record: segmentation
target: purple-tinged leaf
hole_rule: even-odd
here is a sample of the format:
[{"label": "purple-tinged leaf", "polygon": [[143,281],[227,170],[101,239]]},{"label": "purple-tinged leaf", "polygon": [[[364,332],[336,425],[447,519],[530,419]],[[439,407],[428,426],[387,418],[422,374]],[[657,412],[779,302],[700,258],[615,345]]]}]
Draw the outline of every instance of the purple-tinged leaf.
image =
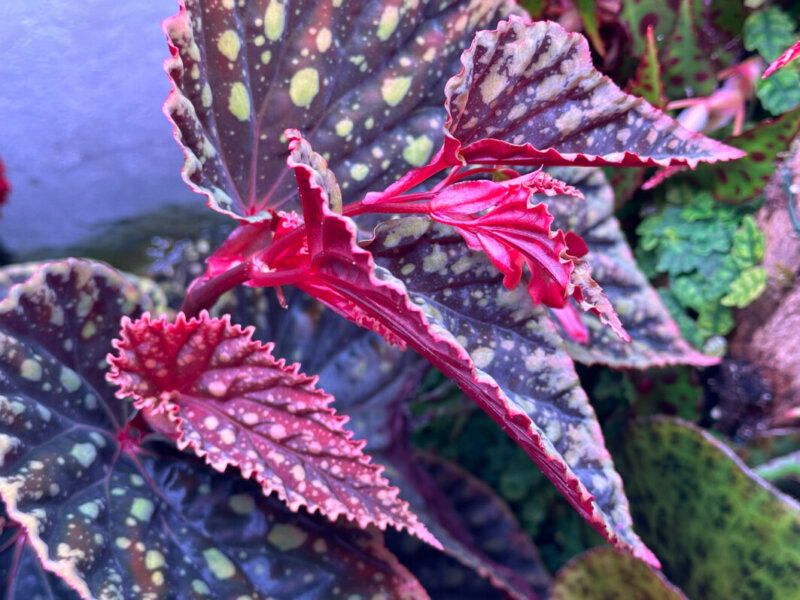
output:
[{"label": "purple-tinged leaf", "polygon": [[5,173],[5,166],[1,158],[0,161],[0,208],[7,202],[9,195],[11,191],[11,186],[6,178]]},{"label": "purple-tinged leaf", "polygon": [[[762,79],[765,79],[781,68],[797,58],[800,54],[800,41],[799,41],[785,51],[785,52],[769,65],[762,75]],[[0,176],[2,175],[2,171],[0,169]],[[0,188],[0,196],[2,192]]]},{"label": "purple-tinged leaf", "polygon": [[382,223],[367,248],[376,256],[377,263],[402,280],[414,304],[425,315],[427,337],[410,330],[417,340],[413,347],[458,384],[502,428],[520,445],[581,515],[608,540],[653,564],[659,563],[633,532],[621,483],[608,454],[596,419],[558,334],[541,309],[535,307],[523,289],[505,290],[501,276],[482,253],[471,252],[452,229],[432,224],[427,218],[407,217]]},{"label": "purple-tinged leaf", "polygon": [[153,322],[147,314],[135,322],[123,318],[121,338],[113,343],[118,355],[108,357],[111,364],[109,381],[119,386],[118,397],[132,397],[148,419],[161,419],[163,428],[174,432],[179,450],[188,447],[220,473],[231,464],[261,484],[265,494],[275,493],[295,512],[302,506],[313,512],[319,511],[334,522],[341,514],[364,528],[371,524],[383,529],[390,525],[403,529],[434,545],[438,544],[410,511],[407,504],[397,497],[399,492],[381,476],[381,467],[370,462],[370,458],[362,452],[364,442],[355,442],[344,426],[347,419],[328,406],[334,398],[315,388],[315,379],[299,373],[299,364],[289,366],[272,356],[272,347],[252,340],[252,330],[231,325],[229,318],[211,319],[206,312],[188,322],[181,312],[174,324],[162,319]]},{"label": "purple-tinged leaf", "polygon": [[[495,589],[502,590],[507,598],[522,600],[535,598],[549,587],[550,578],[530,537],[521,527],[507,505],[484,483],[454,464],[430,453],[410,450],[402,442],[381,460],[387,465],[387,474],[393,482],[407,491],[414,510],[443,544],[445,553],[489,581]],[[440,556],[417,547],[414,552],[400,553],[401,560],[431,592],[438,587],[430,567],[441,562]],[[409,543],[394,544],[393,547],[406,547]]]},{"label": "purple-tinged leaf", "polygon": [[701,46],[694,23],[695,19],[693,4],[702,0],[680,0],[673,29],[664,41],[664,48],[661,63],[663,67],[663,79],[666,89],[666,97],[673,99],[710,95],[716,85],[715,69],[710,56]]},{"label": "purple-tinged leaf", "polygon": [[644,98],[648,102],[659,109],[663,109],[666,103],[658,50],[656,46],[652,26],[648,26],[645,38],[646,43],[645,50],[637,67],[634,77],[628,83],[625,91],[630,94]]},{"label": "purple-tinged leaf", "polygon": [[233,217],[255,221],[269,219],[268,208],[295,208],[296,186],[286,166],[286,140],[281,136],[285,127],[297,127],[331,163],[347,198],[355,198],[368,189],[382,189],[409,168],[424,165],[442,139],[441,91],[447,78],[458,69],[457,57],[478,28],[489,26],[516,8],[509,0],[454,0],[441,4],[426,0],[421,2],[301,1],[256,0],[245,3],[204,0],[183,0],[178,14],[164,22],[172,56],[164,65],[174,87],[165,104],[165,112],[175,125],[176,135],[186,157],[182,175],[193,190],[206,196],[210,207]]},{"label": "purple-tinged leaf", "polygon": [[614,598],[639,598],[643,600],[688,600],[680,590],[667,581],[663,575],[649,566],[612,548],[598,547],[587,551],[573,559],[558,571],[550,593],[551,600],[608,600]]},{"label": "purple-tinged leaf", "polygon": [[470,48],[462,56],[463,70],[446,85],[447,134],[460,145],[460,156],[469,163],[523,165],[620,165],[624,166],[687,165],[693,168],[699,163],[740,158],[743,152],[684,129],[675,121],[643,100],[626,94],[593,67],[587,43],[581,35],[568,33],[558,25],[548,22],[528,24],[513,16],[499,24],[498,30],[478,32]]},{"label": "purple-tinged leaf", "polygon": [[411,599],[427,597],[417,582],[383,546],[378,533],[331,522],[312,515],[291,512],[276,499],[267,498],[250,482],[214,473],[187,454],[180,454],[163,445],[146,444],[137,450],[136,430],[128,424],[133,407],[115,398],[113,387],[105,382],[106,357],[123,315],[135,316],[153,305],[119,275],[99,264],[72,260],[48,265],[23,284],[15,286],[0,306],[0,334],[2,338],[0,400],[0,493],[12,518],[23,524],[43,566],[64,579],[84,597],[141,597],[169,593],[181,598],[259,596],[330,598],[330,590],[337,586],[344,595],[359,594]]},{"label": "purple-tinged leaf", "polygon": [[581,344],[573,342],[568,334],[563,336],[569,353],[574,360],[586,364],[600,363],[618,368],[643,368],[683,363],[702,365],[716,364],[717,360],[697,352],[682,338],[676,324],[643,273],[639,269],[618,222],[614,216],[614,195],[601,170],[596,169],[553,169],[553,174],[579,189],[584,195],[584,200],[565,195],[549,198],[541,197],[555,217],[555,226],[576,232],[584,239],[590,250],[585,259],[592,267],[592,276],[600,285],[619,316],[622,325],[630,335],[631,343],[625,343],[600,323],[594,315],[589,313],[579,314],[589,334],[589,343]]}]

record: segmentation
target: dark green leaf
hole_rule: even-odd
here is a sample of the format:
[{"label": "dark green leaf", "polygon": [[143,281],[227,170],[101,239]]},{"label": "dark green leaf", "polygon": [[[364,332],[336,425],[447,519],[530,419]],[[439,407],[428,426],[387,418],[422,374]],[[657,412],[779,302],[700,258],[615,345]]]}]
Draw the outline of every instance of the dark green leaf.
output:
[{"label": "dark green leaf", "polygon": [[620,443],[617,458],[632,504],[635,520],[644,537],[656,550],[663,563],[666,576],[681,587],[690,598],[722,598],[734,600],[797,597],[796,575],[800,567],[800,507],[753,475],[728,449],[706,432],[682,422],[665,419],[656,419],[636,424]]},{"label": "dark green leaf", "polygon": [[196,192],[205,194],[211,207],[230,216],[254,221],[268,219],[267,208],[295,207],[296,185],[286,166],[287,145],[282,133],[286,127],[298,128],[332,165],[347,201],[370,189],[382,189],[411,167],[425,164],[442,140],[442,92],[446,79],[458,70],[457,58],[476,30],[492,24],[512,8],[508,0],[455,0],[443,3],[423,2],[339,0],[283,2],[279,0],[256,0],[246,3],[205,0],[185,0],[186,9],[164,23],[173,54],[166,67],[174,86],[165,106],[186,156],[183,177]]},{"label": "dark green leaf", "polygon": [[668,582],[661,573],[641,562],[612,548],[595,548],[578,556],[559,571],[552,587],[550,596],[550,600],[617,600],[621,598],[635,598],[639,600],[688,600],[679,590]]}]

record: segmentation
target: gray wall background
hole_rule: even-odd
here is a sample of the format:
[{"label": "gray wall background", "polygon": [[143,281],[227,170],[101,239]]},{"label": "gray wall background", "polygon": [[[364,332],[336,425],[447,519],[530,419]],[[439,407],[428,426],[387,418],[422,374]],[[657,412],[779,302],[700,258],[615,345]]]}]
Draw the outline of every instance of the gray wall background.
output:
[{"label": "gray wall background", "polygon": [[169,204],[203,207],[204,198],[191,192],[180,178],[182,155],[172,136],[172,128],[160,110],[170,87],[161,63],[169,54],[159,21],[177,12],[176,0],[138,0],[130,3],[101,0],[0,0],[0,151],[13,191],[0,219],[0,238],[8,249],[19,256],[54,255],[99,233],[107,223],[148,213]]}]

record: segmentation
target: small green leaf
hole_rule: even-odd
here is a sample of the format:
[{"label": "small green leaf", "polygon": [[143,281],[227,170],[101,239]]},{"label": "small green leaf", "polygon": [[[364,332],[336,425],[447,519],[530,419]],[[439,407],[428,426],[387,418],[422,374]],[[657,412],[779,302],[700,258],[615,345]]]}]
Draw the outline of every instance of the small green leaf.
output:
[{"label": "small green leaf", "polygon": [[709,336],[714,334],[727,335],[733,328],[735,324],[731,310],[728,307],[717,304],[708,305],[699,313],[697,321],[697,326],[702,334]]},{"label": "small green leaf", "polygon": [[665,42],[665,49],[662,60],[663,76],[667,97],[673,99],[708,95],[714,90],[716,79],[710,55],[701,48],[700,39],[695,28],[692,0],[681,0],[677,13],[677,19],[673,28]]},{"label": "small green leaf", "polygon": [[[642,97],[654,106],[663,109],[665,105],[664,86],[662,82],[661,67],[652,27],[648,27],[645,38],[646,46],[634,76],[629,82],[626,91],[634,95]],[[628,170],[617,170],[626,172]]]},{"label": "small green leaf", "polygon": [[729,292],[731,283],[740,275],[740,269],[737,265],[735,259],[731,256],[725,256],[716,268],[707,272],[700,273],[706,277],[705,291],[708,302],[716,301]]},{"label": "small green leaf", "polygon": [[743,308],[755,300],[764,290],[767,284],[767,274],[765,269],[758,266],[746,268],[731,284],[731,291],[721,299],[721,303],[725,306],[733,306],[739,308]]},{"label": "small green leaf", "polygon": [[660,418],[635,424],[620,443],[615,461],[624,478],[636,524],[646,542],[654,548],[662,562],[664,574],[690,597],[700,599],[752,600],[797,598],[797,574],[800,570],[800,508],[797,503],[777,492],[758,478],[737,459],[730,450],[707,433],[685,422]]},{"label": "small green leaf", "polygon": [[800,73],[797,68],[787,67],[778,70],[766,79],[757,79],[756,84],[756,94],[764,108],[772,114],[777,116],[796,107],[800,102]]},{"label": "small green leaf", "polygon": [[794,19],[777,7],[770,7],[765,10],[753,13],[745,21],[743,29],[744,43],[746,49],[758,52],[767,62],[771,62],[778,58],[781,54],[795,42],[797,37],[794,32]]},{"label": "small green leaf", "polygon": [[671,289],[676,299],[684,306],[698,310],[706,303],[706,299],[703,288],[695,277],[683,275],[675,278],[672,282]]},{"label": "small green leaf", "polygon": [[754,218],[747,214],[743,219],[741,227],[736,231],[733,237],[732,248],[731,254],[736,265],[741,268],[746,268],[760,262],[763,258],[765,245],[765,237],[764,232],[759,229]]},{"label": "small green leaf", "polygon": [[628,555],[611,548],[599,547],[588,551],[573,559],[559,571],[552,587],[550,596],[551,600],[612,600],[620,598],[640,598],[644,600],[687,600],[685,596],[675,587],[669,583],[661,573]]}]

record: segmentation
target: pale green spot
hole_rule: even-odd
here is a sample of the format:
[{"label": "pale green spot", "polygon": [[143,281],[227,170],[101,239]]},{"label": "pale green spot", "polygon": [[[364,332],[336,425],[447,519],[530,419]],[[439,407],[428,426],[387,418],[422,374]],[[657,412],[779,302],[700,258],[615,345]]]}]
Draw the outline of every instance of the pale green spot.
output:
[{"label": "pale green spot", "polygon": [[270,0],[265,11],[264,20],[265,35],[272,41],[276,41],[280,39],[284,31],[286,14],[285,6],[276,0]]},{"label": "pale green spot", "polygon": [[336,123],[335,128],[336,134],[341,137],[345,137],[351,133],[353,128],[353,122],[349,118],[345,118]]},{"label": "pale green spot", "polygon": [[381,87],[381,93],[385,103],[393,107],[398,105],[403,99],[409,91],[412,79],[410,76],[401,76],[397,77],[390,77],[384,80]]},{"label": "pale green spot", "polygon": [[203,107],[208,108],[212,105],[212,99],[213,101],[212,93],[211,89],[208,83],[205,83],[202,89],[201,94],[201,100]]},{"label": "pale green spot", "polygon": [[399,8],[396,6],[386,6],[381,15],[376,33],[377,37],[382,41],[386,41],[396,29],[399,19]]},{"label": "pale green spot", "polygon": [[82,514],[92,519],[96,519],[99,514],[99,507],[97,503],[93,501],[91,501],[80,505],[77,510]]},{"label": "pale green spot", "polygon": [[431,155],[433,148],[433,142],[428,136],[423,134],[410,142],[404,149],[402,154],[405,161],[415,167],[421,167],[427,163]]},{"label": "pale green spot", "polygon": [[203,551],[203,555],[210,570],[217,579],[228,579],[234,576],[236,572],[235,565],[225,555],[215,548],[209,548]]},{"label": "pale green spot", "polygon": [[123,537],[118,537],[115,541],[115,545],[119,548],[123,550],[127,550],[130,546],[132,541],[127,538]]},{"label": "pale green spot", "polygon": [[243,83],[239,82],[234,82],[231,87],[229,95],[228,109],[235,117],[241,121],[249,121],[251,112],[250,101],[247,89]]},{"label": "pale green spot", "polygon": [[142,522],[148,522],[151,518],[155,508],[153,502],[146,498],[138,497],[133,500],[130,510],[130,514],[138,520]]},{"label": "pale green spot", "polygon": [[356,163],[350,167],[349,173],[352,178],[357,181],[361,181],[365,179],[369,173],[369,168],[366,164],[360,163]]},{"label": "pale green spot", "polygon": [[133,485],[139,487],[143,485],[144,484],[144,480],[140,475],[136,474],[132,474],[130,477],[130,480]]},{"label": "pale green spot", "polygon": [[332,35],[330,29],[324,27],[320,29],[315,38],[316,45],[319,52],[323,53],[327,51],[331,45],[332,39]]},{"label": "pale green spot", "polygon": [[370,130],[374,126],[375,122],[373,117],[368,117],[365,122],[364,125],[366,129]]},{"label": "pale green spot", "polygon": [[155,571],[151,576],[151,580],[153,584],[157,586],[161,586],[164,584],[165,580],[162,572],[160,571]]},{"label": "pale green spot", "polygon": [[252,513],[255,509],[255,504],[251,496],[246,494],[237,494],[229,497],[229,504],[231,508],[236,514],[245,515]]},{"label": "pale green spot", "polygon": [[267,64],[271,61],[272,55],[271,50],[267,50],[261,53],[261,62],[266,65]]},{"label": "pale green spot", "polygon": [[87,321],[81,330],[81,337],[86,340],[90,339],[96,334],[97,330],[95,324],[91,321]]},{"label": "pale green spot", "polygon": [[289,94],[292,101],[296,106],[303,108],[308,108],[319,91],[319,75],[317,70],[311,67],[307,67],[300,70],[294,74],[290,82]]},{"label": "pale green spot", "polygon": [[263,35],[259,35],[254,38],[254,43],[256,47],[260,47],[262,46],[266,43],[266,39]]},{"label": "pale green spot", "polygon": [[194,592],[201,595],[210,595],[210,589],[206,583],[198,579],[194,579],[191,584]]},{"label": "pale green spot", "polygon": [[147,570],[154,570],[159,568],[165,564],[165,559],[163,555],[160,551],[156,550],[148,550],[145,555],[145,566]]},{"label": "pale green spot", "polygon": [[81,381],[77,373],[67,367],[63,366],[61,368],[59,379],[61,384],[67,392],[71,393],[77,391],[81,386]]},{"label": "pale green spot", "polygon": [[70,455],[77,460],[80,465],[87,469],[95,460],[97,456],[97,451],[95,446],[90,443],[79,443],[74,445],[70,451]]},{"label": "pale green spot", "polygon": [[279,550],[284,552],[298,548],[306,541],[308,534],[299,528],[293,525],[280,523],[274,525],[267,536],[267,541]]},{"label": "pale green spot", "polygon": [[20,366],[20,375],[24,378],[31,381],[40,381],[42,377],[42,367],[37,361],[30,359],[24,359]]},{"label": "pale green spot", "polygon": [[233,62],[238,58],[238,54],[241,48],[241,41],[238,34],[234,31],[228,28],[218,39],[217,46],[220,52],[229,60]]}]

